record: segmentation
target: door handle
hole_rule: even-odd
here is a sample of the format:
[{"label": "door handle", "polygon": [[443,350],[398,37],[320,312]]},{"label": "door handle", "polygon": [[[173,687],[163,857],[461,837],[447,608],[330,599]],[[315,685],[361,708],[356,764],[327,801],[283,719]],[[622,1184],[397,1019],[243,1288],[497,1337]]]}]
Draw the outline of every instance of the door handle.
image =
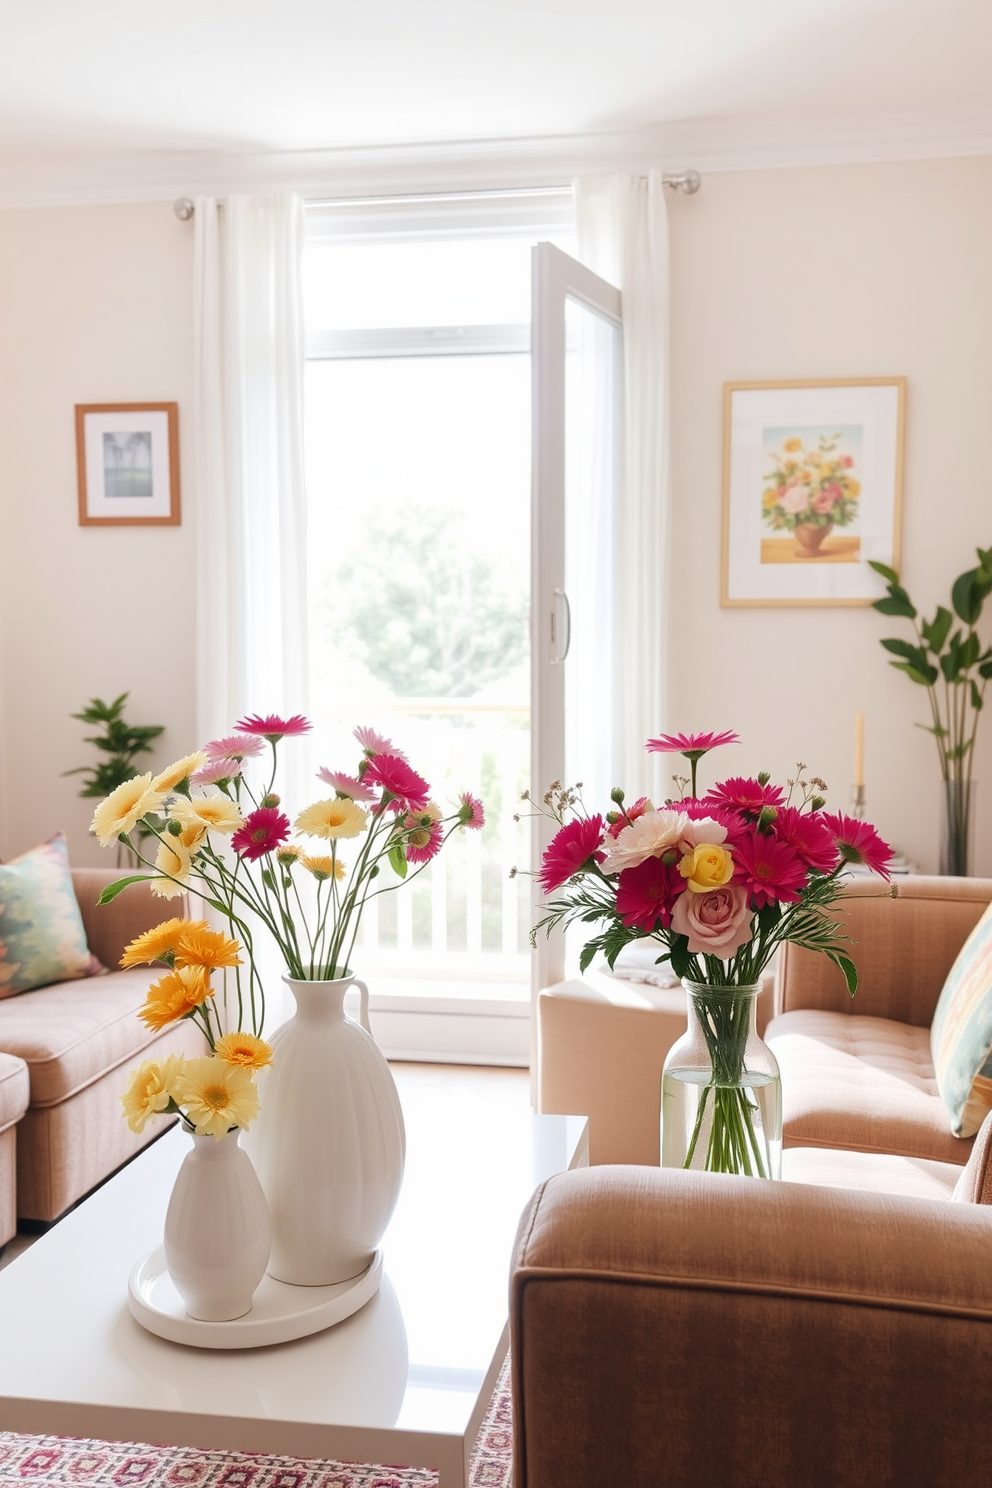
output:
[{"label": "door handle", "polygon": [[[550,630],[552,650],[551,665],[562,664],[566,659],[570,648],[571,634],[571,623],[570,604],[566,591],[556,586],[553,590],[554,602],[551,614]],[[560,606],[562,608],[564,625],[558,625],[558,615]],[[563,643],[560,638],[563,631]]]}]

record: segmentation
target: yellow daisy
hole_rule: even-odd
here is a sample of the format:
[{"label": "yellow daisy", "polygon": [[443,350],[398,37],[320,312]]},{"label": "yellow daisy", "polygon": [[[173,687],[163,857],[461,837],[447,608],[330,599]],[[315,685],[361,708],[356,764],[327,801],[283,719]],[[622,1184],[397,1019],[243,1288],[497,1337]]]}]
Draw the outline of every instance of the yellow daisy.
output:
[{"label": "yellow daisy", "polygon": [[328,855],[303,855],[300,860],[303,866],[310,871],[318,881],[323,881],[333,877],[339,881],[343,879],[346,871],[344,863],[339,860]]},{"label": "yellow daisy", "polygon": [[188,1120],[198,1135],[211,1135],[219,1141],[233,1127],[247,1128],[259,1109],[259,1097],[251,1070],[242,1066],[232,1065],[215,1056],[187,1059],[175,1085],[173,1098],[184,1108]]},{"label": "yellow daisy", "polygon": [[207,970],[197,965],[173,970],[149,987],[144,1005],[138,1010],[138,1017],[149,1029],[159,1030],[181,1019],[215,994]]},{"label": "yellow daisy", "polygon": [[204,924],[194,926],[190,924],[180,937],[175,948],[175,963],[177,967],[196,966],[212,969],[236,967],[241,964],[240,947],[236,940],[209,928]]},{"label": "yellow daisy", "polygon": [[153,789],[166,793],[174,789],[205,764],[208,756],[202,751],[197,751],[173,763],[158,775],[153,782]]},{"label": "yellow daisy", "polygon": [[126,947],[119,964],[124,968],[153,963],[174,952],[185,932],[207,928],[207,921],[192,921],[181,918],[173,918],[162,923],[138,936]]},{"label": "yellow daisy", "polygon": [[251,1033],[238,1031],[226,1035],[217,1042],[215,1050],[217,1056],[228,1064],[253,1069],[258,1069],[271,1065],[273,1061],[273,1053],[271,1047],[265,1042]]},{"label": "yellow daisy", "polygon": [[101,846],[107,847],[120,836],[129,833],[142,817],[158,810],[162,803],[163,796],[152,783],[151,773],[147,772],[119,785],[95,810],[90,829],[96,836]]},{"label": "yellow daisy", "polygon": [[367,812],[347,797],[337,797],[315,803],[304,809],[296,819],[295,829],[306,834],[331,840],[354,837],[360,834],[367,827]]},{"label": "yellow daisy", "polygon": [[176,898],[183,894],[192,866],[192,855],[206,834],[206,828],[191,826],[184,827],[178,838],[169,834],[160,842],[156,858],[156,870],[170,877],[150,880],[150,887],[153,893],[162,898]]},{"label": "yellow daisy", "polygon": [[221,794],[190,798],[179,798],[173,805],[172,816],[184,826],[229,833],[236,831],[245,823],[237,803]]},{"label": "yellow daisy", "polygon": [[184,1063],[182,1056],[170,1054],[164,1062],[147,1061],[131,1072],[128,1087],[120,1097],[129,1129],[139,1135],[151,1117],[166,1110],[172,1097],[173,1088]]}]

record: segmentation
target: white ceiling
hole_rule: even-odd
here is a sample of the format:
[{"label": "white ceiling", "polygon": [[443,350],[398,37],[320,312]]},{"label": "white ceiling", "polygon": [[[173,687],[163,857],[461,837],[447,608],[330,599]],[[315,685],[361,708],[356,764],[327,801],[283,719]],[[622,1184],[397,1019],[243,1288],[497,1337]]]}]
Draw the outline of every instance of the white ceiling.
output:
[{"label": "white ceiling", "polygon": [[659,149],[732,154],[741,141],[815,142],[821,158],[847,158],[859,139],[870,153],[950,153],[992,149],[992,0],[164,0],[0,0],[0,194],[73,176],[104,182],[139,161],[161,174],[162,161],[253,160],[310,152],[467,150],[481,142],[582,139],[602,153],[603,142],[650,141]]}]

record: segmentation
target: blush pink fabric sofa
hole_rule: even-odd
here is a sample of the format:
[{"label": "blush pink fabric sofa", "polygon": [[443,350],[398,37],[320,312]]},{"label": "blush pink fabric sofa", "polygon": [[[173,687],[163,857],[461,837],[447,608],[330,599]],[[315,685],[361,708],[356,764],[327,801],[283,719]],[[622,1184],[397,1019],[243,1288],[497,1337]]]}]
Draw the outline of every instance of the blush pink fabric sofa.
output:
[{"label": "blush pink fabric sofa", "polygon": [[[538,1189],[521,1222],[510,1276],[516,1487],[726,1488],[726,1484],[816,1488],[985,1488],[992,1454],[992,1420],[983,1391],[992,1366],[992,1115],[973,1141],[954,1139],[933,1076],[927,1029],[943,982],[962,943],[992,898],[992,881],[918,878],[887,888],[876,880],[855,880],[843,908],[862,982],[852,1003],[839,973],[821,958],[789,948],[779,967],[776,1014],[765,1032],[782,1065],[785,1144],[782,1184],[629,1164],[594,1167],[555,1177]],[[640,1108],[630,1150],[643,1149],[645,1114]]]},{"label": "blush pink fabric sofa", "polygon": [[137,935],[185,909],[153,896],[145,884],[132,885],[108,906],[97,906],[101,889],[121,875],[117,870],[74,869],[73,882],[90,948],[107,969],[109,974],[57,983],[0,1000],[0,1244],[13,1235],[17,1221],[52,1222],[174,1121],[172,1117],[156,1118],[139,1137],[123,1121],[119,1097],[130,1069],[145,1059],[174,1052],[203,1053],[203,1036],[187,1021],[156,1035],[145,1028],[136,1015],[150,983],[159,974],[151,968],[117,971],[123,948]]}]

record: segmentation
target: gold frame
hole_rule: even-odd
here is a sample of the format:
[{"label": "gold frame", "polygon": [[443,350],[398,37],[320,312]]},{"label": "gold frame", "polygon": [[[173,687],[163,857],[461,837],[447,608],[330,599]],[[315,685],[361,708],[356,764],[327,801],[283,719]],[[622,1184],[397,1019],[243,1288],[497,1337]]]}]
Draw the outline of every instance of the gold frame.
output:
[{"label": "gold frame", "polygon": [[870,597],[729,598],[731,475],[731,415],[733,394],[739,391],[765,391],[828,388],[894,387],[897,392],[896,440],[893,504],[893,532],[891,566],[899,570],[901,557],[901,530],[904,464],[906,376],[885,377],[761,380],[724,383],[722,489],[720,607],[724,608],[867,607],[875,601]]},{"label": "gold frame", "polygon": [[[75,405],[78,502],[78,524],[85,526],[119,526],[123,525],[168,526],[181,524],[178,425],[178,402],[135,402],[127,403]],[[126,413],[144,412],[163,413],[167,415],[169,467],[169,513],[163,516],[94,516],[89,513],[86,466],[86,415],[94,413]]]}]

